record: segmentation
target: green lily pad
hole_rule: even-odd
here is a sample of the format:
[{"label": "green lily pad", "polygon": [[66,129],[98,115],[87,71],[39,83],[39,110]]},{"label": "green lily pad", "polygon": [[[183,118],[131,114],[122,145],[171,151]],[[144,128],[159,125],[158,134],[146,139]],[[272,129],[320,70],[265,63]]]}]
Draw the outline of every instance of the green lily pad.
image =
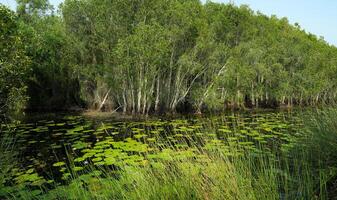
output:
[{"label": "green lily pad", "polygon": [[58,167],[66,165],[66,163],[64,162],[58,162],[53,164],[54,167]]}]

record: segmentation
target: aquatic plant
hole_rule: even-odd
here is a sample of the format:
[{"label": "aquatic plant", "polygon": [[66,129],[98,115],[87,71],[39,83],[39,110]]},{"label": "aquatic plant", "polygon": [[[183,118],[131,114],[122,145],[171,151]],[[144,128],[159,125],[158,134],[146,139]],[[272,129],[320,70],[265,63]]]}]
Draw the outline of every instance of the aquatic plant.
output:
[{"label": "aquatic plant", "polygon": [[[334,154],[325,148],[327,139],[320,139],[325,142],[315,143],[318,138],[311,136],[324,121],[319,121],[315,124],[306,119],[310,125],[300,128],[298,124],[303,126],[297,117],[284,119],[284,116],[266,113],[248,117],[234,115],[221,117],[203,118],[191,120],[151,121],[123,123],[105,122],[98,125],[79,118],[66,118],[65,122],[40,121],[38,125],[31,124],[16,126],[20,144],[31,151],[36,144],[44,148],[48,143],[49,132],[52,137],[51,146],[45,150],[54,152],[55,156],[50,154],[47,161],[43,154],[26,156],[26,165],[9,168],[7,178],[3,183],[9,186],[0,188],[0,196],[30,199],[60,199],[64,198],[85,199],[158,199],[158,197],[166,197],[170,199],[309,199],[317,197],[323,199],[328,196],[328,190],[334,185],[330,182],[335,178],[332,159]],[[330,140],[334,140],[333,127],[332,113],[326,117],[320,132],[324,131]],[[61,124],[49,126],[48,132],[29,131],[45,124]],[[319,166],[309,155],[316,151],[315,156],[320,159]],[[47,167],[52,169],[49,176],[45,175]],[[63,133],[62,137],[54,137],[53,133]],[[323,148],[325,153],[320,153],[319,146]],[[331,141],[329,149],[334,150],[333,145]],[[74,119],[78,122],[71,125]],[[316,149],[311,151],[306,147]],[[11,184],[9,179],[14,180]],[[34,144],[29,143],[36,140]]]}]

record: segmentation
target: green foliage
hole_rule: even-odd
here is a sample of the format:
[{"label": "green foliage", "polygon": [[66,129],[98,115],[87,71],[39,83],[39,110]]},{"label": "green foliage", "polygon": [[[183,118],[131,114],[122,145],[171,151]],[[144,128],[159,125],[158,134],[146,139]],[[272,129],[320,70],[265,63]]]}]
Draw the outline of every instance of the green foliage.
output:
[{"label": "green foliage", "polygon": [[77,45],[75,46],[80,56],[75,65],[85,65],[84,73],[91,75],[82,77],[84,89],[89,84],[91,89],[84,91],[92,96],[91,104],[102,104],[105,95],[109,96],[110,106],[117,108],[123,108],[123,112],[144,113],[151,111],[176,111],[177,107],[188,104],[192,105],[198,113],[203,109],[222,109],[224,105],[241,107],[248,106],[309,105],[335,101],[336,95],[336,80],[332,75],[336,70],[336,48],[295,26],[290,25],[285,18],[279,19],[274,16],[269,18],[261,13],[255,13],[246,6],[237,7],[231,4],[220,4],[208,2],[204,5],[197,1],[160,1],[148,2],[136,1],[124,3],[117,1],[110,3],[103,1],[75,1],[69,0],[64,3],[62,10],[67,29]]},{"label": "green foliage", "polygon": [[20,17],[18,20],[20,30],[25,37],[23,39],[26,55],[30,58],[31,62],[32,74],[29,78],[28,84],[28,94],[30,97],[28,104],[28,109],[36,110],[40,109],[44,110],[49,109],[51,110],[64,109],[73,105],[81,104],[77,90],[79,90],[77,78],[72,74],[74,70],[68,61],[73,59],[69,57],[69,50],[70,42],[65,32],[62,20],[59,16],[55,16],[52,7],[47,0],[29,1],[31,0],[18,0],[18,11]]},{"label": "green foliage", "polygon": [[51,5],[50,5],[48,0],[16,0],[17,4],[18,4],[17,9],[18,14],[21,16],[26,17],[23,15],[41,15],[46,14],[47,11],[53,8],[52,7]]},{"label": "green foliage", "polygon": [[20,33],[16,15],[6,7],[0,4],[0,73],[0,113],[7,113],[5,112],[17,113],[22,110],[25,106],[27,100],[26,91],[27,88],[26,83],[27,77],[30,71],[28,67],[29,65],[29,58],[25,55],[24,46],[22,42],[22,36]]},{"label": "green foliage", "polygon": [[[330,199],[335,196],[336,164],[336,108],[314,111],[298,112],[295,116],[287,112],[275,113],[234,113],[230,115],[212,116],[205,118],[199,118],[121,122],[110,122],[106,119],[97,126],[88,120],[77,116],[66,116],[54,121],[43,119],[34,123],[1,125],[0,129],[2,133],[0,140],[1,159],[0,168],[0,198],[41,199],[73,198],[78,199],[158,199],[158,197],[168,197],[176,199],[281,199]],[[26,158],[16,158],[19,147],[26,147],[32,145],[24,152],[30,152]],[[58,150],[52,146],[61,142],[63,146]],[[14,136],[19,146],[13,144]],[[39,137],[38,141],[32,140]]]},{"label": "green foliage", "polygon": [[[16,74],[10,70],[1,69],[4,77],[11,73],[24,81],[13,81],[17,84],[22,82],[21,86],[7,86],[16,89],[4,91],[6,100],[18,95],[23,97],[27,89],[29,98],[28,109],[65,109],[76,106],[99,110],[117,110],[131,113],[146,114],[150,112],[157,112],[195,111],[199,113],[205,110],[219,110],[230,107],[268,107],[302,105],[315,105],[334,102],[337,96],[336,74],[337,70],[337,48],[328,44],[324,40],[304,31],[297,25],[291,25],[286,18],[268,17],[245,6],[238,7],[233,4],[223,4],[208,2],[204,4],[197,0],[174,1],[160,0],[141,1],[74,0],[65,0],[57,15],[48,0],[17,0],[18,4],[17,16],[2,7],[2,15],[11,20],[2,22],[2,41],[6,47],[2,50],[2,63],[10,68],[31,67],[32,75],[28,74],[27,70],[20,70],[21,74]],[[10,109],[17,110],[27,99],[20,98]],[[28,57],[32,61],[30,66],[27,61]],[[9,40],[4,38],[13,35]]]}]

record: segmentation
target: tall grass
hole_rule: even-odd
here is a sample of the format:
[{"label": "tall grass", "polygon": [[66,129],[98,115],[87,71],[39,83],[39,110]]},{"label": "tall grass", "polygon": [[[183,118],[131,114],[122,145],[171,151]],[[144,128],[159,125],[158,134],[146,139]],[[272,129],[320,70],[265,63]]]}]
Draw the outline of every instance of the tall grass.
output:
[{"label": "tall grass", "polygon": [[143,199],[207,199],[269,200],[276,199],[332,199],[336,196],[335,187],[337,160],[337,111],[333,109],[327,109],[303,114],[305,129],[305,133],[293,148],[286,152],[264,153],[261,148],[262,153],[247,152],[236,156],[237,149],[230,149],[231,152],[224,152],[220,149],[207,150],[199,147],[195,156],[184,158],[179,157],[174,154],[167,155],[165,159],[148,162],[138,166],[132,166],[127,164],[120,166],[118,170],[110,170],[93,166],[85,173],[79,174],[74,172],[66,185],[60,185],[55,184],[54,189],[41,188],[19,189],[8,194],[10,198],[31,199]]},{"label": "tall grass", "polygon": [[234,157],[230,157],[219,154],[204,154],[198,159],[183,159],[167,158],[167,161],[162,161],[144,166],[122,166],[118,172],[104,171],[102,175],[93,169],[87,175],[75,175],[70,185],[58,187],[54,190],[50,191],[45,195],[40,196],[41,199],[104,199],[280,199],[280,194],[278,190],[276,167],[273,161],[267,158],[263,159],[257,159],[248,156]]},{"label": "tall grass", "polygon": [[296,156],[299,155],[304,158],[302,161],[310,170],[308,176],[310,176],[313,181],[313,185],[315,196],[320,199],[337,199],[337,108],[325,108],[323,109],[317,109],[314,111],[306,112],[303,117],[304,125],[306,133],[298,142],[298,145],[293,150],[290,155]]},{"label": "tall grass", "polygon": [[[21,199],[138,199],[229,199],[250,199],[254,200],[289,199],[307,199],[312,193],[303,193],[311,181],[300,175],[291,177],[291,171],[288,171],[290,167],[282,169],[280,160],[273,156],[249,154],[238,156],[229,156],[227,151],[225,155],[220,152],[203,152],[199,153],[198,158],[179,159],[174,157],[167,157],[165,161],[161,161],[150,163],[144,166],[132,166],[124,165],[117,171],[111,171],[103,169],[97,170],[97,167],[93,167],[84,174],[73,173],[68,185],[59,186],[55,186],[56,188],[48,191],[43,188],[39,190],[31,189],[12,191],[9,195],[12,197],[17,197]],[[295,189],[293,181],[304,186]]]},{"label": "tall grass", "polygon": [[[18,154],[16,150],[15,152],[15,139],[16,139],[15,135],[11,134],[13,131],[15,126],[13,126],[15,122],[9,123],[6,118],[1,116],[0,119],[0,195],[2,190],[4,190],[6,182],[10,181],[11,177],[11,170],[17,165],[18,159]],[[1,195],[0,198],[1,200]]]},{"label": "tall grass", "polygon": [[8,123],[1,119],[0,120],[0,188],[2,185],[9,176],[8,176],[10,171],[15,164],[17,160],[16,158],[17,154],[14,150],[15,146],[15,139],[14,135],[9,134],[12,132],[13,127],[11,127]]}]

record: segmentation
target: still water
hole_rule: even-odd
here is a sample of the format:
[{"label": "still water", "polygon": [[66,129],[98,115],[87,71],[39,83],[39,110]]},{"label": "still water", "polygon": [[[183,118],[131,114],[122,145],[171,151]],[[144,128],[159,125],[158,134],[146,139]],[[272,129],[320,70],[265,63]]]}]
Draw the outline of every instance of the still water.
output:
[{"label": "still water", "polygon": [[117,170],[120,165],[145,165],[150,162],[154,163],[161,159],[169,159],[172,155],[176,158],[192,157],[198,159],[198,153],[201,149],[221,151],[229,156],[238,156],[248,151],[254,153],[269,152],[280,152],[285,151],[292,146],[301,132],[301,122],[295,112],[265,112],[255,113],[248,112],[244,113],[231,113],[214,116],[200,117],[180,117],[171,119],[161,118],[133,121],[129,120],[124,121],[108,118],[90,118],[78,115],[66,115],[62,114],[39,117],[28,117],[19,124],[11,126],[11,130],[15,136],[15,150],[18,161],[11,170],[12,176],[10,183],[28,185],[37,187],[54,183],[62,184],[74,173],[85,173],[87,168],[94,166],[99,170]]}]

